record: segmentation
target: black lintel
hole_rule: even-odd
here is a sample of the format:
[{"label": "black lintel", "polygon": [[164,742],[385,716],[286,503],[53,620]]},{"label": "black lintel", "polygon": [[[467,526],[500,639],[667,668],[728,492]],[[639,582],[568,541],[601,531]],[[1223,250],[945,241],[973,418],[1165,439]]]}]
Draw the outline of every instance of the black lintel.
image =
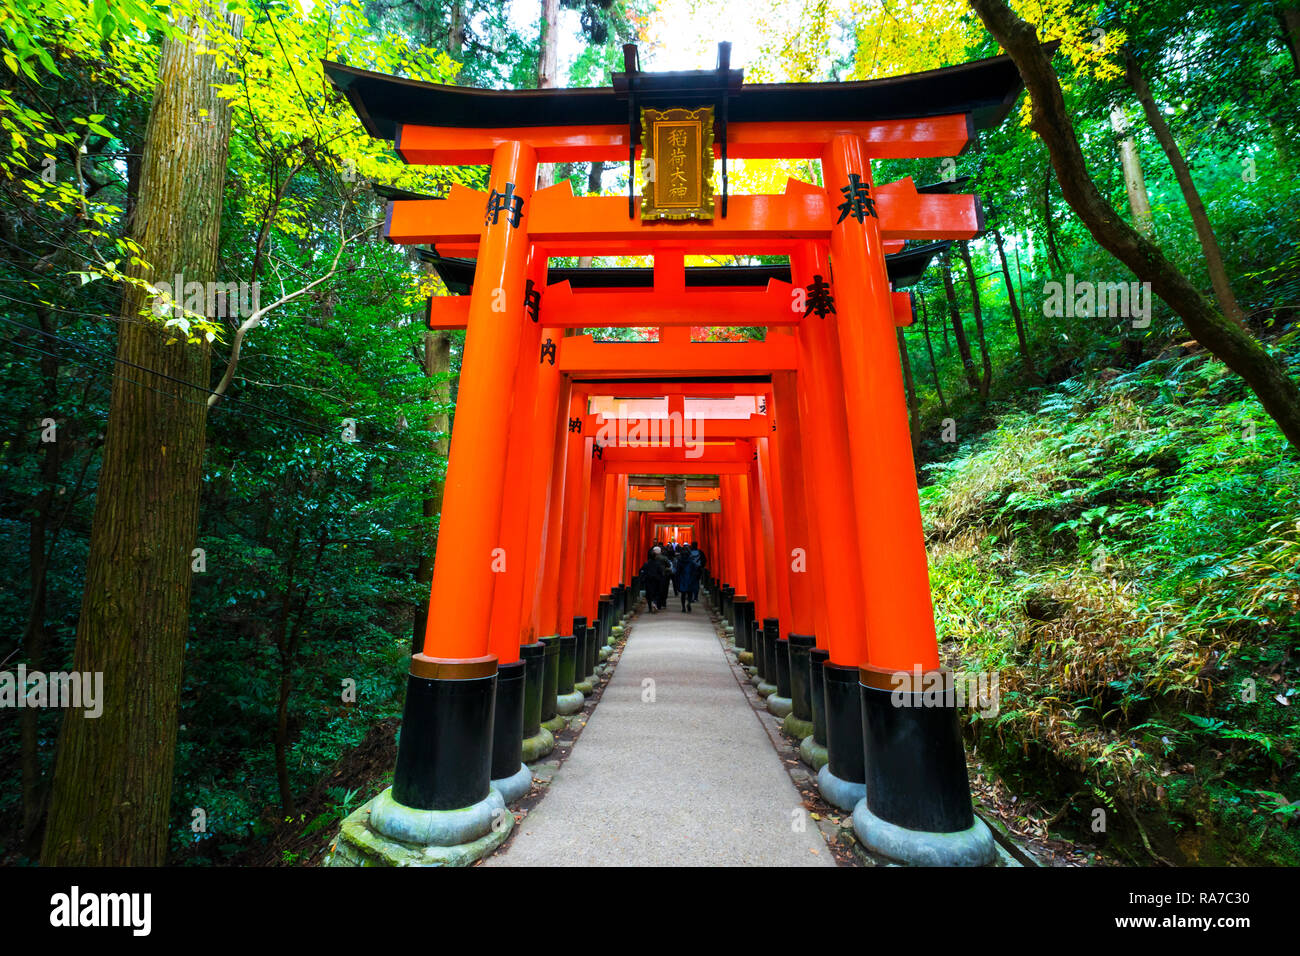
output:
[{"label": "black lintel", "polygon": [[[864,81],[808,83],[742,84],[735,90],[731,85],[740,70],[727,70],[728,123],[799,121],[869,121],[969,114],[977,130],[997,126],[1007,116],[1024,86],[1010,57],[1003,55],[918,73]],[[626,92],[615,86],[562,89],[493,90],[422,82],[322,61],[323,69],[335,87],[344,92],[371,135],[393,140],[400,124],[425,124],[465,128],[624,125],[628,122]],[[680,98],[676,105],[687,106],[694,100],[715,101],[721,90],[718,71],[686,71],[675,73],[635,73],[635,87],[638,103],[662,96]]]},{"label": "black lintel", "polygon": [[[573,288],[637,289],[653,287],[653,267],[585,267],[550,266],[547,272],[547,285],[568,281]],[[791,268],[786,264],[731,266],[689,266],[685,268],[685,285],[689,288],[714,287],[765,287],[769,279],[790,283]],[[950,242],[937,242],[911,248],[886,256],[887,273],[895,291],[914,284],[921,278],[933,256],[947,248]],[[452,294],[468,295],[473,282],[476,261],[472,259],[441,257],[435,250],[422,249],[418,252],[422,260],[432,264]]]}]

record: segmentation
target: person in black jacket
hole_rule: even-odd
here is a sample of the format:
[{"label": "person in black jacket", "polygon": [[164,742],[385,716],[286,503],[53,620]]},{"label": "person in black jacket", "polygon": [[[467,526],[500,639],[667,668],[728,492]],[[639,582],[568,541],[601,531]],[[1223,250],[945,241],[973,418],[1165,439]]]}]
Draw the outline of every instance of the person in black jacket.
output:
[{"label": "person in black jacket", "polygon": [[659,559],[657,553],[661,549],[654,547],[649,551],[647,559],[638,572],[645,592],[648,605],[651,613],[655,613],[663,607],[666,595],[662,593],[666,590],[666,580],[663,563]]},{"label": "person in black jacket", "polygon": [[693,602],[698,598],[699,579],[703,566],[698,562],[702,557],[699,551],[688,548],[684,545],[678,555],[675,579],[675,588],[681,600],[682,612],[690,613]]}]

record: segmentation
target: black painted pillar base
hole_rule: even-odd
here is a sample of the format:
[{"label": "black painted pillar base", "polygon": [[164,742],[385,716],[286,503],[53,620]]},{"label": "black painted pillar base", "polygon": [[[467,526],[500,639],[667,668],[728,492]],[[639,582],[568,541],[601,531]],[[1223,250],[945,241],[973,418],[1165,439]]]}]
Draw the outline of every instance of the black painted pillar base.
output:
[{"label": "black painted pillar base", "polygon": [[497,681],[497,660],[492,656],[463,660],[437,660],[421,654],[412,656],[391,797],[400,805],[416,810],[452,810],[472,806],[488,797],[492,769],[494,713]]},{"label": "black painted pillar base", "polygon": [[812,709],[812,718],[814,727],[813,740],[824,749],[827,745],[827,722],[825,698],[824,665],[829,661],[829,650],[823,647],[814,647],[809,652],[809,686]]},{"label": "black painted pillar base", "polygon": [[750,626],[750,645],[753,655],[756,676],[763,682],[772,683],[768,671],[768,657],[766,645],[767,634],[759,622],[754,621]]},{"label": "black painted pillar base", "polygon": [[826,801],[850,813],[865,792],[865,774],[860,695],[858,687],[858,668],[828,662],[822,665],[825,695],[828,762],[818,774],[819,790]]},{"label": "black painted pillar base", "polygon": [[498,665],[497,673],[491,776],[492,782],[508,778],[518,773],[522,764],[522,745],[524,721],[526,665],[523,660]]},{"label": "black painted pillar base", "polygon": [[573,694],[576,675],[576,653],[577,647],[574,635],[563,635],[556,638],[559,645],[559,655],[557,681],[557,697]]},{"label": "black painted pillar base", "polygon": [[611,615],[612,611],[612,595],[604,595],[599,598],[596,625],[596,632],[597,646],[603,646],[608,642],[609,630],[612,625]]},{"label": "black painted pillar base", "polygon": [[585,669],[587,653],[587,636],[588,630],[585,626],[581,628],[574,627],[574,679],[575,685],[584,683],[586,675]]},{"label": "black painted pillar base", "polygon": [[913,865],[981,866],[995,863],[998,851],[989,828],[973,814],[965,758],[950,672],[942,670],[926,673],[891,672],[872,667],[861,667],[859,686],[867,773],[865,794],[853,810],[854,831],[863,845],[874,852]]},{"label": "black painted pillar base", "polygon": [[599,640],[596,625],[589,625],[587,629],[586,656],[586,675],[593,683],[596,678],[595,669],[598,662],[598,652]]},{"label": "black painted pillar base", "polygon": [[800,720],[809,721],[813,719],[810,681],[811,671],[809,653],[815,646],[815,637],[810,635],[789,634],[788,639],[789,671],[789,684],[793,715]]},{"label": "black painted pillar base", "polygon": [[542,637],[541,642],[545,649],[541,698],[541,722],[553,721],[556,716],[556,697],[559,685],[560,639],[557,635]]},{"label": "black painted pillar base", "polygon": [[733,628],[733,641],[738,649],[752,651],[751,634],[751,624],[754,612],[752,602],[741,594],[733,597],[731,601]]},{"label": "black painted pillar base", "polygon": [[776,694],[783,698],[790,698],[790,686],[788,642],[781,638],[778,618],[765,618],[763,622],[764,642],[764,649],[766,656],[766,670],[769,682],[776,686]]},{"label": "black painted pillar base", "polygon": [[[870,755],[866,780],[868,806],[877,817],[910,829],[937,832],[954,832],[968,829],[974,822],[966,762],[949,671],[923,675],[919,687],[912,674],[887,672],[865,667],[860,669],[860,694],[865,752]],[[930,693],[925,693],[925,678],[930,678]]]},{"label": "black painted pillar base", "polygon": [[546,646],[540,642],[520,646],[520,655],[525,669],[524,684],[522,737],[527,738],[538,734],[541,728]]},{"label": "black painted pillar base", "polygon": [[800,756],[804,763],[819,772],[828,763],[829,755],[827,749],[825,691],[823,667],[829,657],[829,652],[826,648],[814,647],[808,650],[809,684],[808,688],[811,713],[812,732],[800,744]]},{"label": "black painted pillar base", "polygon": [[569,717],[581,710],[585,699],[584,695],[575,685],[585,676],[578,673],[585,661],[578,656],[583,650],[581,643],[575,635],[562,635],[557,639],[560,646],[556,702],[557,717]]}]

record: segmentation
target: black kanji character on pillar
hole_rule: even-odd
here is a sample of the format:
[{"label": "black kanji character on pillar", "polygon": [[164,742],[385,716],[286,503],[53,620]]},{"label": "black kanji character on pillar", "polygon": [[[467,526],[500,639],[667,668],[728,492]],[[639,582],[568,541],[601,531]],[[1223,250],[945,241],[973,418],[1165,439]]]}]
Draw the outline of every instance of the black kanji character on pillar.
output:
[{"label": "black kanji character on pillar", "polygon": [[554,366],[556,359],[557,347],[555,342],[549,337],[542,343],[541,350],[541,354],[539,358],[539,364],[549,358],[550,365]]},{"label": "black kanji character on pillar", "polygon": [[568,428],[570,432],[581,433],[583,421],[581,418],[570,418],[568,422]]},{"label": "black kanji character on pillar", "polygon": [[598,441],[593,443],[592,454],[592,458],[603,460],[603,450],[604,446]]},{"label": "black kanji character on pillar", "polygon": [[878,218],[877,212],[867,184],[863,183],[859,174],[848,173],[849,185],[840,188],[842,193],[846,198],[844,202],[838,207],[840,214],[837,224],[851,215],[860,223],[864,223],[867,215]]},{"label": "black kanji character on pillar", "polygon": [[535,285],[533,279],[526,280],[525,299],[525,307],[528,314],[533,322],[537,323],[539,319],[540,297],[540,292],[534,288]]},{"label": "black kanji character on pillar", "polygon": [[829,285],[820,274],[815,274],[813,282],[805,288],[808,294],[805,314],[812,312],[824,319],[827,315],[836,311]]},{"label": "black kanji character on pillar", "polygon": [[493,189],[488,199],[485,217],[485,225],[496,225],[499,220],[499,214],[503,211],[507,213],[509,223],[512,228],[519,226],[523,205],[523,198],[514,195],[515,184],[507,182],[504,194]]}]

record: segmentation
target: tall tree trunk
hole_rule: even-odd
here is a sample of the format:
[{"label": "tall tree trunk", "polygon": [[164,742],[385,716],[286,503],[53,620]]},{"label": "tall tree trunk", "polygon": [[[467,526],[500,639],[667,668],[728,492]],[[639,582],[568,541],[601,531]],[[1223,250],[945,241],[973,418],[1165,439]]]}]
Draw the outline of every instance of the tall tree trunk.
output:
[{"label": "tall tree trunk", "polygon": [[1281,8],[1278,12],[1278,17],[1283,37],[1291,55],[1296,74],[1300,78],[1300,0],[1282,0]]},{"label": "tall tree trunk", "polygon": [[[46,627],[48,570],[51,548],[48,534],[59,475],[61,441],[67,442],[68,435],[60,437],[56,428],[53,442],[41,442],[41,491],[36,495],[29,530],[29,582],[31,597],[23,641],[23,655],[30,671],[44,672],[47,641]],[[24,707],[20,712],[20,756],[22,799],[22,839],[25,853],[33,857],[39,853],[38,837],[44,809],[45,784],[40,771],[38,709]],[[39,364],[42,383],[42,418],[53,416],[58,403],[59,342],[50,309],[38,308],[41,356]]]},{"label": "tall tree trunk", "polygon": [[[102,715],[91,720],[80,708],[67,711],[59,740],[42,859],[44,865],[161,865],[166,855],[181,678],[190,604],[192,550],[196,539],[211,353],[206,341],[192,344],[157,322],[139,320],[145,303],[140,289],[125,286],[116,360],[137,370],[132,376],[114,378],[74,661],[77,672],[103,674]],[[214,280],[230,129],[230,104],[216,94],[214,83],[229,82],[213,56],[198,54],[208,35],[205,21],[181,20],[181,35],[163,41],[154,99],[146,132],[140,190],[133,231],[157,278],[183,274],[186,282]],[[228,21],[238,30],[241,20],[232,15]]]},{"label": "tall tree trunk", "polygon": [[[446,42],[446,47],[449,54],[454,60],[460,61],[462,56],[464,37],[463,6],[460,0],[451,0],[450,19]],[[432,42],[428,45],[433,46]]]},{"label": "tall tree trunk", "polygon": [[1056,244],[1054,222],[1051,200],[1051,187],[1053,172],[1050,165],[1046,171],[1044,181],[1043,196],[1046,243],[1052,267],[1056,275],[1064,275],[1065,270]]},{"label": "tall tree trunk", "polygon": [[[541,16],[540,47],[538,60],[537,89],[552,88],[556,86],[558,66],[558,43],[557,28],[559,0],[540,0]],[[538,163],[538,189],[554,185],[555,179],[554,163]]]},{"label": "tall tree trunk", "polygon": [[1129,268],[1139,280],[1150,282],[1153,291],[1181,317],[1189,332],[1213,354],[1243,378],[1290,441],[1294,450],[1300,449],[1300,390],[1283,365],[1243,328],[1225,316],[1155,245],[1126,223],[1100,193],[1090,176],[1056,76],[1032,26],[1015,15],[1004,0],[967,0],[1016,64],[1033,102],[1031,126],[1044,140],[1066,199],[1096,240]]},{"label": "tall tree trunk", "polygon": [[949,252],[943,255],[941,270],[950,317],[951,325],[967,382],[972,391],[979,392],[979,377],[973,362],[971,350],[967,339],[956,299]]},{"label": "tall tree trunk", "polygon": [[1125,46],[1126,79],[1142,106],[1149,125],[1166,154],[1178,182],[1198,236],[1215,296],[1224,315],[1244,328],[1244,317],[1230,285],[1220,248],[1204,204],[1192,179],[1189,168],[1166,120],[1156,103],[1138,62],[1130,48]]},{"label": "tall tree trunk", "polygon": [[276,713],[276,729],[274,739],[274,761],[282,811],[287,816],[294,816],[295,808],[288,768],[288,707],[292,689],[292,673],[296,647],[291,647],[293,635],[293,615],[297,590],[296,572],[301,540],[301,526],[295,526],[290,545],[290,552],[286,566],[286,577],[283,596],[276,623],[276,643],[280,674]]},{"label": "tall tree trunk", "polygon": [[[424,373],[430,380],[430,399],[444,406],[442,410],[431,412],[426,419],[426,429],[440,435],[435,441],[435,452],[445,460],[449,455],[450,423],[448,410],[451,400],[450,361],[451,337],[449,333],[426,331],[424,338]],[[429,495],[423,500],[423,514],[428,520],[440,516],[444,491],[444,480],[438,477],[432,482]],[[416,581],[427,583],[432,581],[435,547],[427,548],[421,555],[416,574]]]},{"label": "tall tree trunk", "polygon": [[912,370],[903,327],[896,327],[896,333],[902,370],[904,379],[905,393],[909,414],[910,431],[913,456],[917,453],[920,435],[919,402],[913,378]]},{"label": "tall tree trunk", "polygon": [[930,333],[928,318],[928,306],[923,296],[918,295],[922,311],[924,337],[932,371],[932,375],[938,399],[945,417],[948,413],[948,405],[941,384]]},{"label": "tall tree trunk", "polygon": [[1029,375],[1035,379],[1039,378],[1029,347],[1026,330],[1015,288],[1013,284],[1001,234],[994,228],[992,234],[999,258],[1006,288],[1023,364]]},{"label": "tall tree trunk", "polygon": [[1134,137],[1131,132],[1126,112],[1121,104],[1112,103],[1110,109],[1110,119],[1113,130],[1116,134],[1128,201],[1136,229],[1149,239],[1154,238],[1154,226],[1149,196]]},{"label": "tall tree trunk", "polygon": [[982,313],[982,305],[978,287],[978,280],[974,272],[967,241],[960,241],[957,246],[966,270],[968,282],[972,297],[972,312],[976,327],[977,341],[981,355],[982,374],[978,380],[978,393],[981,400],[986,400],[990,390],[992,374],[991,358],[986,338]]}]

